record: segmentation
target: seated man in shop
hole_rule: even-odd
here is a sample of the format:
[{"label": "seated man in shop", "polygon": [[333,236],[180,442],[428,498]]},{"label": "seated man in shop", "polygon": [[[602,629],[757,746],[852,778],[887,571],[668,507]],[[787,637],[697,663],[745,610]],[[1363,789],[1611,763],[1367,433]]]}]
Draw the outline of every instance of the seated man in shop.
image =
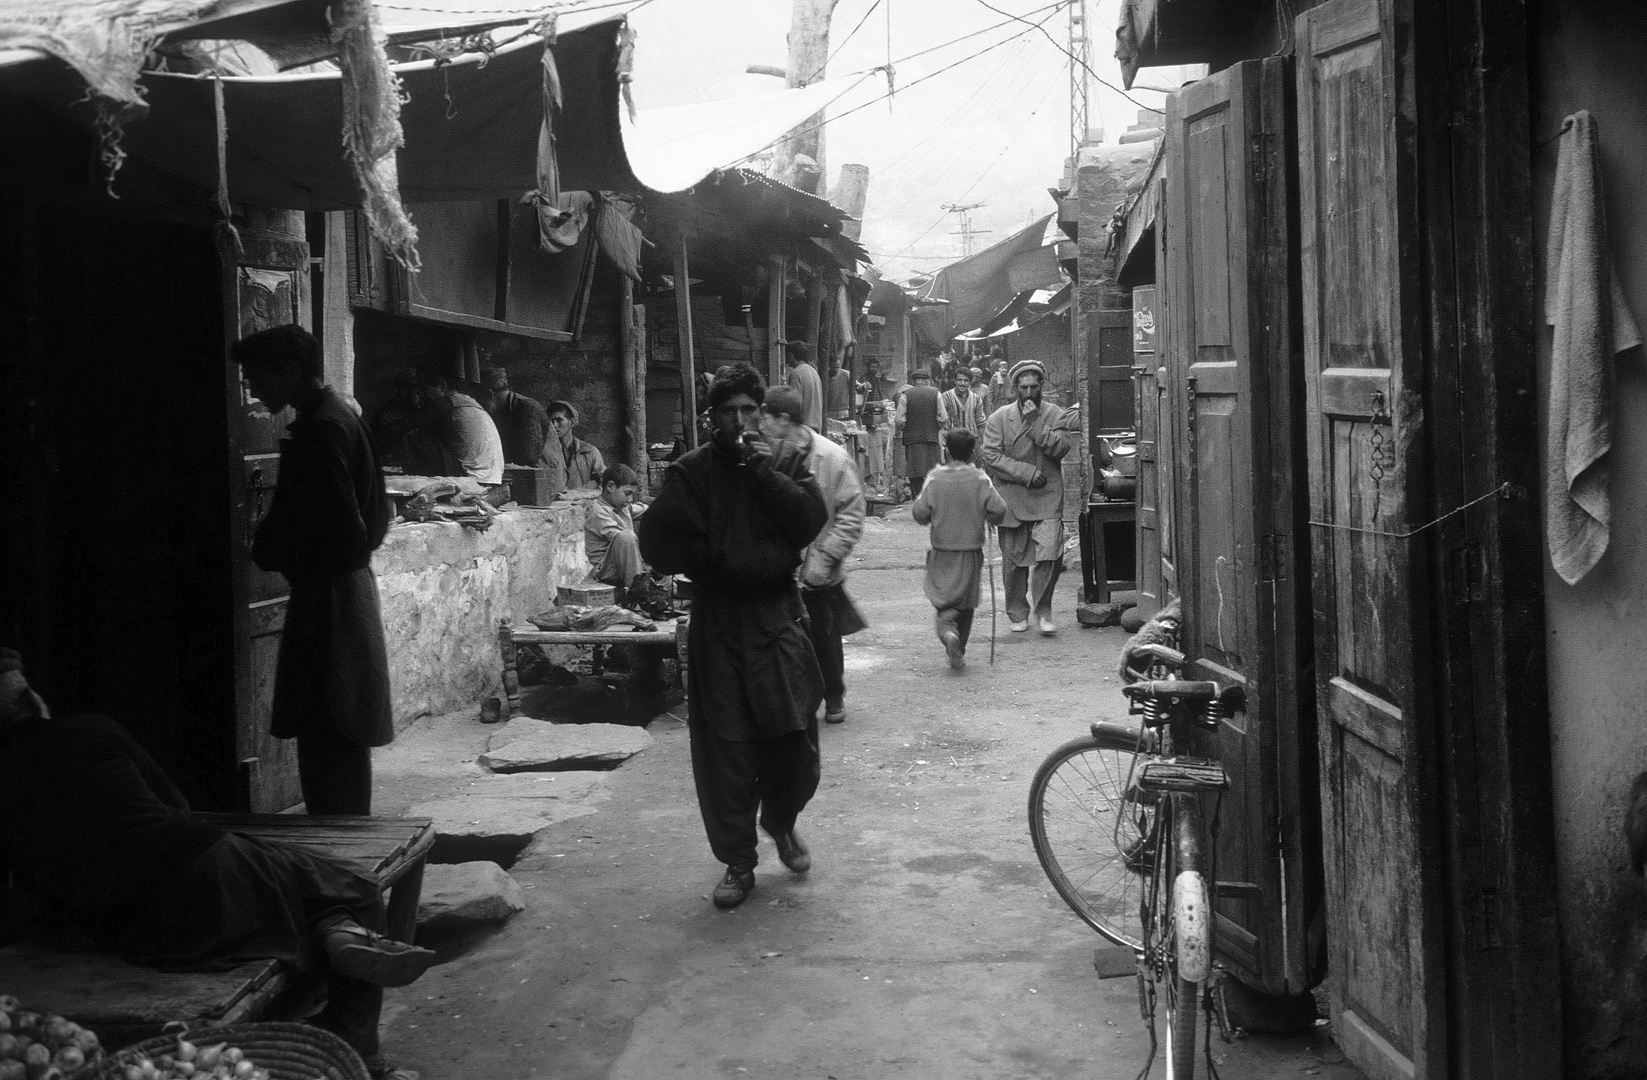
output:
[{"label": "seated man in shop", "polygon": [[565,464],[566,490],[597,488],[606,467],[600,451],[589,442],[576,438],[573,432],[579,420],[578,410],[570,402],[557,400],[550,403],[547,408],[554,437],[559,439]]},{"label": "seated man in shop", "polygon": [[382,463],[416,476],[449,476],[462,474],[462,466],[451,446],[452,440],[445,435],[446,410],[438,406],[426,410],[419,379],[415,372],[409,370],[399,373],[392,383],[386,397],[373,413],[369,426]]},{"label": "seated man in shop", "polygon": [[544,406],[536,400],[519,393],[510,387],[507,370],[503,368],[484,368],[481,372],[484,391],[482,402],[498,429],[507,463],[541,468],[547,471],[550,490],[557,493],[565,489],[564,466],[561,448]]},{"label": "seated man in shop", "polygon": [[501,437],[492,418],[473,397],[453,390],[446,377],[438,371],[425,368],[418,371],[419,389],[423,404],[420,415],[426,430],[435,435],[458,461],[462,471],[443,475],[467,475],[486,485],[502,484],[505,458]]},{"label": "seated man in shop", "polygon": [[375,883],[305,849],[224,831],[193,817],[182,794],[136,741],[118,724],[104,716],[82,715],[57,720],[27,682],[18,653],[0,648],[0,867],[59,908],[93,941],[131,963],[171,970],[225,970],[255,960],[276,959],[305,972],[324,972],[328,980],[327,1005],[315,1022],[342,1036],[364,1057],[373,1077],[416,1080],[416,1074],[389,1068],[380,1054],[378,1028],[384,987],[411,984],[436,961],[434,952],[383,937],[384,907]]}]

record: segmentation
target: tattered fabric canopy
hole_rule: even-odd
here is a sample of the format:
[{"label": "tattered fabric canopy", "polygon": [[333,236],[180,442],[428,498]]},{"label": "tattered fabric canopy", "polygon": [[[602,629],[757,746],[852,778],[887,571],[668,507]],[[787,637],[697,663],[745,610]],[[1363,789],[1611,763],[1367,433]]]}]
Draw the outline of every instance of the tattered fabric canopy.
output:
[{"label": "tattered fabric canopy", "polygon": [[[618,17],[557,34],[551,49],[563,100],[552,126],[561,190],[611,190],[636,193],[681,191],[761,150],[866,79],[866,75],[745,98],[627,114],[623,92],[629,61],[625,21]],[[120,149],[162,171],[211,190],[219,184],[215,84],[220,81],[226,120],[227,187],[234,202],[311,211],[355,208],[362,203],[339,139],[344,90],[338,71],[220,78],[146,71],[138,83],[149,109],[123,129]],[[545,69],[542,36],[526,34],[498,48],[393,65],[408,98],[399,112],[406,143],[398,155],[400,194],[406,203],[516,197],[539,186],[538,141],[543,115]],[[7,79],[90,126],[97,119],[85,98],[86,72],[37,64],[27,80]],[[177,8],[196,18],[223,4],[159,0],[70,0],[86,7],[121,9],[121,18],[145,18]],[[3,48],[22,39],[0,36],[0,64],[26,59],[35,52]],[[280,8],[312,17],[313,1]],[[259,25],[272,34],[273,11],[265,11]],[[0,0],[0,30],[8,7],[22,0]],[[472,26],[446,27],[454,39]]]},{"label": "tattered fabric canopy", "polygon": [[987,249],[957,261],[936,272],[915,294],[916,301],[939,299],[947,301],[945,306],[917,310],[911,314],[911,321],[922,338],[935,343],[947,342],[958,333],[979,327],[1010,303],[1019,290],[1015,289],[1010,270],[1022,258],[1032,258],[1039,247],[1052,215],[1048,214]]}]

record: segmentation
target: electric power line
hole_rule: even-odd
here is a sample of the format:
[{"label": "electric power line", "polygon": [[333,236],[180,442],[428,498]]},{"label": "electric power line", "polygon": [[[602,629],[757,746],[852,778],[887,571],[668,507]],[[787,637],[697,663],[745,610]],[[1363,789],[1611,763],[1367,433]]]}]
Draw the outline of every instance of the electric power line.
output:
[{"label": "electric power line", "polygon": [[[1005,154],[1015,139],[1020,135],[1045,102],[1046,97],[1058,84],[1054,83],[1043,95],[1042,99],[1027,116],[1017,132],[1003,144],[1002,149],[990,163],[957,199],[963,199],[976,188]],[[911,250],[945,219],[946,214],[931,225],[900,251],[884,258],[888,260],[899,258]]]},{"label": "electric power line", "polygon": [[[737,160],[745,161],[755,157],[779,143],[789,139],[802,137],[827,125],[886,99],[893,92],[889,91],[836,115],[827,117],[815,124],[788,132]],[[1001,40],[906,84],[903,89],[907,90],[1022,37],[1027,31]],[[929,52],[980,33],[976,32],[924,51]],[[1050,5],[1054,12],[1061,7],[1061,3]],[[1040,29],[1040,24],[1031,24],[1035,29]],[[1015,17],[1007,21],[1024,21]],[[870,69],[865,75],[879,69]],[[1043,22],[1050,20],[1050,15]]]},{"label": "electric power line", "polygon": [[1105,79],[1092,69],[1085,59],[1078,57],[1044,30],[1040,24],[1030,24],[1027,19],[1012,14],[994,6],[986,0],[975,0],[986,8],[999,14],[1008,16],[1012,20],[1035,26],[1051,44],[1073,62],[1078,63],[1092,79],[1123,97],[1141,109],[1149,108],[1132,97],[1128,92]]},{"label": "electric power line", "polygon": [[826,57],[819,69],[806,78],[801,85],[808,85],[824,74],[830,61],[834,59],[881,4],[883,0],[875,0],[859,21]]}]

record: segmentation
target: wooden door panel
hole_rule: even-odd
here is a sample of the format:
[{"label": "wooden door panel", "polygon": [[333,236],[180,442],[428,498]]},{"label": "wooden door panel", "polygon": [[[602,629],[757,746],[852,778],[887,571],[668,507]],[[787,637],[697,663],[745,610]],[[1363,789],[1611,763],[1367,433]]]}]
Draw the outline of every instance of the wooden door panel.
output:
[{"label": "wooden door panel", "polygon": [[1409,507],[1422,506],[1424,378],[1413,267],[1399,258],[1418,226],[1402,198],[1415,168],[1409,144],[1398,144],[1398,130],[1413,114],[1395,79],[1396,4],[1379,0],[1331,0],[1298,18],[1301,245],[1311,516],[1319,525],[1313,532],[1322,799],[1334,1021],[1347,1056],[1373,1078],[1445,1076],[1444,1001],[1439,955],[1436,792],[1427,755],[1425,574],[1410,536]]},{"label": "wooden door panel", "polygon": [[[258,569],[251,559],[251,547],[257,525],[268,510],[279,475],[279,443],[293,414],[290,408],[273,414],[253,396],[239,369],[231,364],[226,374],[226,404],[231,416],[231,478],[235,486],[234,571],[236,578],[236,740],[240,808],[260,813],[286,810],[302,802],[293,741],[273,738],[270,731],[275,673],[289,590],[285,576]],[[303,240],[247,230],[239,253],[224,249],[224,263],[231,285],[226,294],[233,307],[226,321],[234,340],[280,324],[310,325],[309,248]]]},{"label": "wooden door panel", "polygon": [[1288,61],[1244,62],[1173,93],[1167,104],[1167,167],[1160,222],[1162,355],[1166,372],[1161,460],[1172,465],[1174,567],[1183,608],[1182,644],[1198,676],[1247,688],[1248,710],[1220,725],[1216,750],[1231,775],[1217,848],[1219,950],[1223,962],[1245,982],[1273,993],[1305,991],[1320,977],[1320,957],[1308,947],[1307,921],[1321,901],[1296,813],[1301,804],[1314,813],[1314,783],[1280,762],[1297,760],[1309,738],[1297,674],[1308,639],[1301,634],[1306,575],[1297,561],[1306,548],[1291,489],[1305,461],[1292,406],[1302,373],[1298,360],[1297,279],[1286,155],[1289,149]]}]

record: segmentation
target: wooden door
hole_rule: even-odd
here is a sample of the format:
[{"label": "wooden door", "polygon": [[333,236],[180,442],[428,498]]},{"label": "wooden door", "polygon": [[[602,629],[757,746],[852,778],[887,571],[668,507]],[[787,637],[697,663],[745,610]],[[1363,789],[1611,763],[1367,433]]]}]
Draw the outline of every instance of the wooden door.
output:
[{"label": "wooden door", "polygon": [[1179,587],[1183,605],[1182,643],[1199,676],[1245,687],[1248,708],[1223,723],[1217,750],[1233,781],[1223,804],[1217,850],[1219,939],[1224,962],[1242,981],[1271,993],[1303,993],[1320,979],[1322,957],[1309,947],[1308,923],[1321,904],[1316,831],[1304,824],[1318,815],[1313,771],[1301,765],[1314,757],[1311,695],[1299,676],[1308,661],[1307,535],[1293,488],[1305,474],[1304,446],[1295,422],[1295,391],[1301,389],[1291,184],[1290,60],[1275,58],[1241,63],[1171,94],[1166,117],[1169,193],[1164,205],[1169,237],[1164,271],[1172,292],[1163,308],[1173,327],[1172,395],[1185,420],[1177,445]]},{"label": "wooden door", "polygon": [[1161,395],[1157,377],[1155,286],[1133,288],[1133,362],[1134,412],[1137,435],[1136,454],[1136,502],[1135,563],[1139,615],[1147,619],[1162,607],[1162,579],[1158,455],[1160,444]]},{"label": "wooden door", "polygon": [[1299,17],[1297,31],[1301,235],[1310,483],[1313,555],[1320,761],[1333,1019],[1345,1053],[1373,1079],[1447,1075],[1442,946],[1442,830],[1438,807],[1424,534],[1404,535],[1426,522],[1426,405],[1416,258],[1415,163],[1409,131],[1414,117],[1414,85],[1395,43],[1411,39],[1411,25],[1398,26],[1393,7],[1374,0],[1333,0]]},{"label": "wooden door", "polygon": [[[278,480],[279,442],[292,415],[290,408],[273,415],[252,395],[238,367],[229,362],[226,378],[231,440],[232,537],[235,581],[237,799],[243,810],[278,813],[302,802],[294,741],[272,738],[269,733],[276,662],[290,588],[282,575],[259,570],[250,560],[251,542]],[[309,247],[300,236],[244,230],[240,255],[225,248],[227,325],[232,341],[266,328],[293,323],[310,326]]]}]

